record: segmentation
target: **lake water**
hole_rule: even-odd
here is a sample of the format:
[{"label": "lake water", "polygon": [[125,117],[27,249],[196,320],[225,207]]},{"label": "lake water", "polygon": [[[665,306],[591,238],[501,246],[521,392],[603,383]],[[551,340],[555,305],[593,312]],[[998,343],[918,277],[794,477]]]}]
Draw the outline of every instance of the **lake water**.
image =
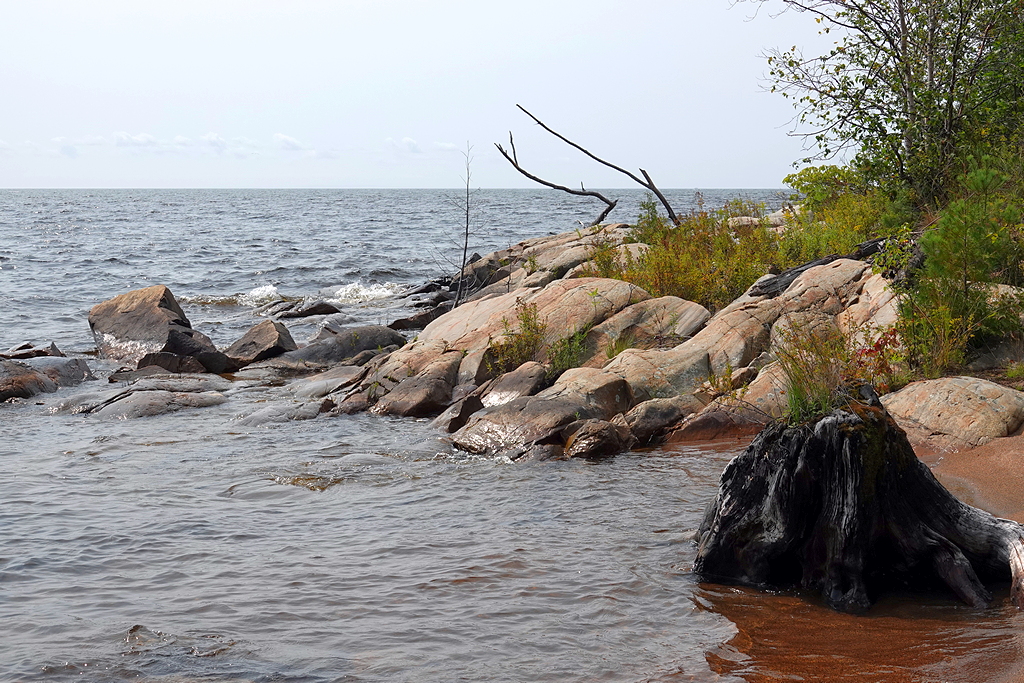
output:
[{"label": "lake water", "polygon": [[[131,421],[103,421],[91,416],[50,414],[48,407],[81,387],[0,407],[0,681],[769,681],[782,680],[929,681],[1015,681],[1024,658],[1024,619],[1000,590],[992,609],[974,611],[942,596],[888,595],[865,617],[837,616],[812,596],[700,584],[688,571],[695,552],[689,540],[727,462],[744,444],[730,443],[634,452],[598,462],[513,463],[455,452],[427,422],[360,415],[246,428],[238,421],[270,402],[288,400],[282,386],[244,386],[220,406]],[[387,322],[410,312],[397,293],[450,270],[459,218],[445,192],[433,190],[262,190],[28,191],[0,191],[0,351],[23,341],[54,342],[71,355],[83,355],[101,379],[117,366],[95,358],[87,321],[89,307],[124,291],[159,283],[169,285],[194,325],[224,347],[257,321],[253,308],[278,298],[326,298],[342,305],[341,319],[356,324]],[[475,195],[473,250],[484,253],[525,238],[572,229],[598,210],[557,192],[489,189]],[[706,191],[709,206],[736,195],[778,203],[776,191]],[[622,190],[623,206],[611,219],[634,220],[642,193]],[[315,333],[320,319],[287,322],[299,342]],[[676,209],[693,206],[693,190],[669,192]]]}]

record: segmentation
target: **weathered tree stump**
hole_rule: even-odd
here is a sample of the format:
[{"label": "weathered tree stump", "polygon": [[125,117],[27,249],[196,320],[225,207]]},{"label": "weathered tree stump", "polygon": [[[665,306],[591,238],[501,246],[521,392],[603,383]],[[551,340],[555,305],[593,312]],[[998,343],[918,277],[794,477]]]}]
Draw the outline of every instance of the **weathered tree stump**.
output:
[{"label": "weathered tree stump", "polygon": [[707,580],[770,587],[798,586],[819,591],[832,608],[847,612],[866,611],[877,592],[896,585],[925,585],[938,579],[970,606],[985,606],[992,598],[984,583],[1011,581],[1011,598],[1018,607],[1024,607],[1024,527],[962,503],[944,488],[916,456],[904,433],[873,397],[868,406],[854,402],[811,425],[792,427],[779,423],[768,426],[724,469],[717,497],[707,511],[697,535],[698,550],[694,571]]}]

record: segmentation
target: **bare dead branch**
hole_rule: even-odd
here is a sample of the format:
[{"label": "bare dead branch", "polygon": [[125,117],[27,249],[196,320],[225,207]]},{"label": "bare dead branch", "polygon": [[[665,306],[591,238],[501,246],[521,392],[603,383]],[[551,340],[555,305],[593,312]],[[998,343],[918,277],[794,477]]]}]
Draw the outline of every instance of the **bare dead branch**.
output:
[{"label": "bare dead branch", "polygon": [[580,151],[592,159],[625,175],[635,182],[651,191],[659,200],[665,208],[668,215],[674,225],[678,226],[680,221],[665,197],[653,182],[647,172],[640,168],[644,180],[629,171],[597,156],[585,148],[562,135],[548,126],[521,105],[515,105],[545,130],[569,145]]},{"label": "bare dead branch", "polygon": [[494,143],[497,149],[515,169],[528,178],[537,183],[550,188],[560,190],[576,196],[587,196],[599,199],[607,205],[601,213],[589,226],[595,226],[601,223],[614,208],[617,204],[617,200],[610,200],[599,192],[586,190],[581,182],[581,189],[577,190],[545,180],[527,171],[521,167],[518,161],[512,134],[510,131],[509,136],[510,151],[506,151],[500,143]]}]

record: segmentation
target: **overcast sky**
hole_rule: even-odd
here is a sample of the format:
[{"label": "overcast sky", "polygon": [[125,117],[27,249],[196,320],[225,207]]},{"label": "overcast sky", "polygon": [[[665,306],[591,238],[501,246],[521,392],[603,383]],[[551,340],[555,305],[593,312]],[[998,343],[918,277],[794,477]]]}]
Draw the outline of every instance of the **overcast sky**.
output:
[{"label": "overcast sky", "polygon": [[130,0],[0,0],[0,187],[458,187],[466,142],[472,143],[474,187],[532,187],[493,148],[514,132],[521,163],[536,174],[566,185],[628,187],[629,180],[597,165],[542,131],[514,106],[519,102],[551,126],[601,156],[630,169],[644,167],[663,188],[780,187],[803,143],[786,135],[794,112],[783,98],[763,91],[766,47],[821,44],[809,15],[751,16],[751,5],[731,6],[730,0],[471,0],[243,0]]}]

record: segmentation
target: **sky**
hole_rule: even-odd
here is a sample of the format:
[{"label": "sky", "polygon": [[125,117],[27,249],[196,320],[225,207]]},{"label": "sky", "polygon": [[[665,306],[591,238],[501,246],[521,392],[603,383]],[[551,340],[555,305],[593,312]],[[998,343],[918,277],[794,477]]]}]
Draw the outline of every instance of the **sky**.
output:
[{"label": "sky", "polygon": [[279,188],[452,188],[464,183],[466,147],[471,145],[471,182],[474,187],[537,187],[514,170],[493,147],[513,133],[521,164],[535,174],[560,184],[598,188],[630,187],[630,180],[593,162],[539,128],[515,106],[521,104],[553,128],[602,157],[636,173],[641,166],[664,188],[775,188],[803,154],[803,141],[788,135],[794,112],[788,100],[765,91],[766,48],[821,45],[812,17],[789,12],[778,16],[727,0],[280,0],[128,0],[0,0],[0,187],[9,188]]}]

